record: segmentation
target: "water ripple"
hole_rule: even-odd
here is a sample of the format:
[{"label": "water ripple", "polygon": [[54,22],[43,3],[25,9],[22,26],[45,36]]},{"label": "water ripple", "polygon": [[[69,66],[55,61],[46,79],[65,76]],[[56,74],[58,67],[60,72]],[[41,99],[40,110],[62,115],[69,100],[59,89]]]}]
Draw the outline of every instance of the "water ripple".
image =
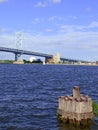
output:
[{"label": "water ripple", "polygon": [[[73,86],[79,85],[81,88],[81,92],[87,95],[90,95],[93,99],[98,101],[98,67],[84,66],[78,66],[48,65],[44,65],[46,66],[40,65],[0,65],[0,130],[76,130],[76,129],[76,128],[65,125],[59,124],[59,123],[56,116],[58,104],[58,100],[59,96],[68,94],[72,94],[72,90]],[[90,128],[83,129],[84,130],[97,130],[98,128],[98,119],[94,119],[92,127]],[[81,129],[77,129],[78,130],[82,130],[82,127]]]}]

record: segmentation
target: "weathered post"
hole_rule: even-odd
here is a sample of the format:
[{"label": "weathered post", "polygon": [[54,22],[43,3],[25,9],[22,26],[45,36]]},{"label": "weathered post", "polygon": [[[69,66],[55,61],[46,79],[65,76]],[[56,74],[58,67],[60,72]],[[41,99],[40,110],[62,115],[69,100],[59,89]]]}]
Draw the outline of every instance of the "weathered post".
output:
[{"label": "weathered post", "polygon": [[80,87],[76,86],[74,87],[73,88],[73,98],[78,98],[79,100],[80,96]]},{"label": "weathered post", "polygon": [[61,96],[59,99],[58,114],[59,119],[63,121],[63,122],[70,123],[71,123],[78,126],[83,125],[89,125],[91,123],[93,116],[92,101],[92,99],[88,96],[86,96],[82,94],[80,94],[80,87],[76,86],[74,87],[73,88],[73,95],[71,96]]}]

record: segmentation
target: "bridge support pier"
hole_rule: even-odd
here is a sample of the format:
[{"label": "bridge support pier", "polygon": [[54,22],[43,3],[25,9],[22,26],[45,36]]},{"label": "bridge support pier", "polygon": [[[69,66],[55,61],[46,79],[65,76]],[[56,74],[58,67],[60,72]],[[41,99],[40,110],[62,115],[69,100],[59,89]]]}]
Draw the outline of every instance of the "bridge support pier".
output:
[{"label": "bridge support pier", "polygon": [[15,61],[18,61],[21,56],[21,54],[17,53],[15,53]]},{"label": "bridge support pier", "polygon": [[20,53],[14,53],[15,55],[15,62],[14,60],[13,64],[24,64],[23,60],[20,58],[22,54]]},{"label": "bridge support pier", "polygon": [[45,63],[53,63],[53,56],[52,58],[46,57],[45,58]]},{"label": "bridge support pier", "polygon": [[52,57],[45,57],[45,62],[47,63],[51,63],[56,64],[60,63],[60,54],[58,53]]}]

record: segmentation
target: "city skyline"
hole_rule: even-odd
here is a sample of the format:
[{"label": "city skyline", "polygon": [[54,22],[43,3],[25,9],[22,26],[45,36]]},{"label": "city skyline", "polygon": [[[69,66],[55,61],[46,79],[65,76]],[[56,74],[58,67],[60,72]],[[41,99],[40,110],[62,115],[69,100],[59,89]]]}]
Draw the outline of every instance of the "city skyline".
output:
[{"label": "city skyline", "polygon": [[[0,0],[0,47],[3,47],[16,48],[16,32],[22,31],[23,35],[23,49],[31,51],[47,53],[54,54],[54,55],[58,52],[60,53],[62,57],[66,57],[76,59],[95,61],[97,61],[98,57],[98,14],[97,7],[98,1],[96,0],[63,0],[27,0],[29,1],[21,0]],[[2,53],[1,52],[0,59],[4,58],[5,59],[10,56],[11,58],[15,57],[12,54]]]}]

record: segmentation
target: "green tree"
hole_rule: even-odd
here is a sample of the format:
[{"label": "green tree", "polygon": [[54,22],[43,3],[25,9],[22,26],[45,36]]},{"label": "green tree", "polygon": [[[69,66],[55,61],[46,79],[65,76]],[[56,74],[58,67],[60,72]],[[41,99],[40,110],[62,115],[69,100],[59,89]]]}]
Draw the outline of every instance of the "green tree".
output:
[{"label": "green tree", "polygon": [[97,104],[94,100],[93,103],[93,111],[94,115],[98,117],[98,102]]}]

